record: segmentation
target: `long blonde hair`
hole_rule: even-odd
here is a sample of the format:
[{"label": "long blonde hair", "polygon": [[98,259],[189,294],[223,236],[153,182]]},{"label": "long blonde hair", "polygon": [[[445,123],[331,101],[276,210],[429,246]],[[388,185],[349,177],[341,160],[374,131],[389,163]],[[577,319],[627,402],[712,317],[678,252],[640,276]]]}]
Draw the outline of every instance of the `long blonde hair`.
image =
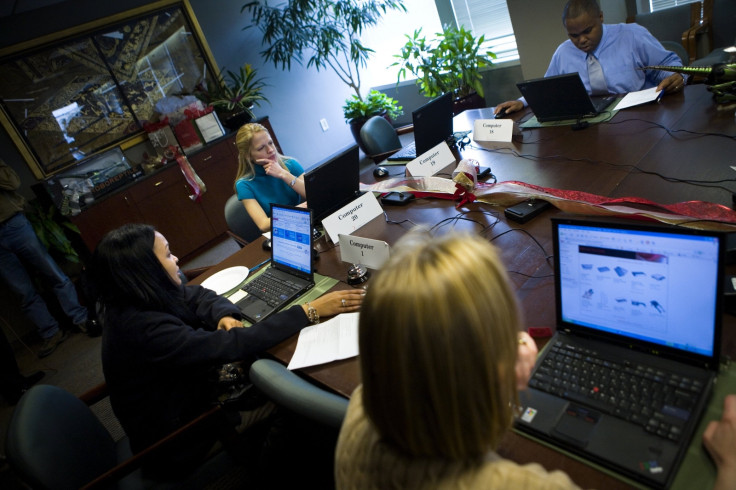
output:
[{"label": "long blonde hair", "polygon": [[398,242],[389,260],[372,280],[360,312],[359,335],[364,407],[367,415],[383,438],[408,455],[459,460],[479,458],[496,447],[513,420],[511,403],[517,400],[515,369],[519,315],[515,298],[502,263],[492,245],[480,237],[462,234],[452,234],[437,238],[413,232]]},{"label": "long blonde hair", "polygon": [[[250,153],[253,137],[260,132],[269,132],[266,127],[257,123],[247,123],[238,130],[235,141],[238,152],[238,168],[235,182],[241,179],[252,180],[255,174],[254,166],[255,164],[250,157]],[[284,162],[289,158],[280,154],[277,149],[277,161],[283,168],[288,170]]]}]

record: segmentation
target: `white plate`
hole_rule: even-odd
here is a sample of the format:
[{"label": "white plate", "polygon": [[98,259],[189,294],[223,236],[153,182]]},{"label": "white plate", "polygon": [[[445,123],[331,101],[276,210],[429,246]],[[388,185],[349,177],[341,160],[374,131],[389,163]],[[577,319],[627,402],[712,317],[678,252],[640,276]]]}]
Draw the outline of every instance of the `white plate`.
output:
[{"label": "white plate", "polygon": [[235,289],[242,284],[244,280],[248,277],[249,269],[243,266],[236,266],[218,272],[205,280],[201,285],[206,288],[211,289],[219,295],[223,295]]}]

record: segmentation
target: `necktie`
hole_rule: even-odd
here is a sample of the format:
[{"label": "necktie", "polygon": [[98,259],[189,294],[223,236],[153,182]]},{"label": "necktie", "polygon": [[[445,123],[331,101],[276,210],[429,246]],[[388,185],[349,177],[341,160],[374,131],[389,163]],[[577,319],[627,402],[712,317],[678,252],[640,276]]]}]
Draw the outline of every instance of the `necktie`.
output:
[{"label": "necktie", "polygon": [[587,64],[589,77],[592,93],[592,95],[601,95],[608,94],[607,84],[600,64],[596,57],[592,54],[588,54],[587,59]]}]

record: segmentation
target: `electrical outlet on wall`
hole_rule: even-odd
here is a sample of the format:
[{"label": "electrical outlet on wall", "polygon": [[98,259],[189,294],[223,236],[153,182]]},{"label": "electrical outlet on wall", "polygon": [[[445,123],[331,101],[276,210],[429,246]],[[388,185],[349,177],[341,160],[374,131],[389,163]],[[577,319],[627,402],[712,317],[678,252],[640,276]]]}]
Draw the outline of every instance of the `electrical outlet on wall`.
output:
[{"label": "electrical outlet on wall", "polygon": [[325,118],[321,118],[323,119],[320,119],[320,124],[324,133],[325,132],[329,129],[329,126],[327,121]]}]

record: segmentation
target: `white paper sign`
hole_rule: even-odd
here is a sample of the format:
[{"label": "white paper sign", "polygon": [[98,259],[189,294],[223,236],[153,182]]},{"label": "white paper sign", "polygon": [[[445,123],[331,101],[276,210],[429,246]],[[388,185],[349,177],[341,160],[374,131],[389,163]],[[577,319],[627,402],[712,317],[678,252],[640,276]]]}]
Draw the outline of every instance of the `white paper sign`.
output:
[{"label": "white paper sign", "polygon": [[388,244],[384,241],[377,240],[349,235],[340,234],[339,237],[341,257],[341,261],[353,264],[361,264],[373,269],[380,269],[383,264],[388,260],[390,252]]},{"label": "white paper sign", "polygon": [[511,143],[514,130],[514,121],[510,119],[479,119],[474,121],[473,140],[477,142],[496,142]]},{"label": "white paper sign", "polygon": [[405,166],[410,175],[416,177],[427,177],[432,176],[444,169],[449,165],[457,163],[455,158],[446,142],[442,142],[426,152],[420,155]]},{"label": "white paper sign", "polygon": [[337,243],[339,234],[350,234],[384,212],[383,210],[372,192],[367,192],[340,209],[323,220],[322,224],[331,241]]}]

